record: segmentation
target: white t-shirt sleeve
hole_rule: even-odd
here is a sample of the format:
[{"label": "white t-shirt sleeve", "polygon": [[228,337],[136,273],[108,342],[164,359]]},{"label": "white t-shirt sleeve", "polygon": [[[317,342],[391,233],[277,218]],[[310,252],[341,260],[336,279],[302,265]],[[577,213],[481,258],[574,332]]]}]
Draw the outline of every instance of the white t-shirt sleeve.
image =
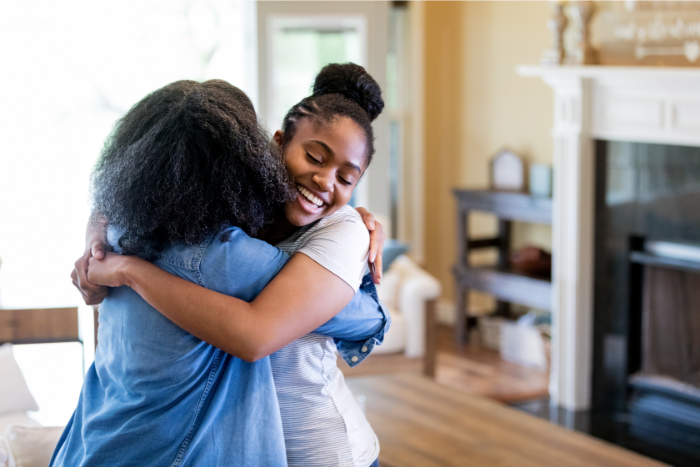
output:
[{"label": "white t-shirt sleeve", "polygon": [[303,245],[297,252],[303,253],[350,285],[356,293],[359,288],[366,269],[369,246],[369,233],[362,220],[361,216],[352,208],[348,206],[342,208],[332,216],[323,220],[317,229],[312,228],[308,233]]}]

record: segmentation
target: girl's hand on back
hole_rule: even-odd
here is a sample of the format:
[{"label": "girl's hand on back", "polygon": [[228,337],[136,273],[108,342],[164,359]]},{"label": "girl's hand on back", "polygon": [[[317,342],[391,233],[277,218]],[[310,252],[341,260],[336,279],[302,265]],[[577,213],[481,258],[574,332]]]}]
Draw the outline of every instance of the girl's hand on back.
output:
[{"label": "girl's hand on back", "polygon": [[93,284],[110,287],[119,287],[127,284],[127,267],[135,262],[146,261],[135,256],[130,256],[122,255],[110,252],[105,252],[104,259],[98,259],[95,257],[90,258],[87,273],[88,280]]},{"label": "girl's hand on back", "polygon": [[94,211],[88,221],[86,231],[86,249],[84,253],[74,264],[74,269],[71,273],[72,282],[81,294],[86,305],[99,305],[107,295],[110,290],[106,287],[90,283],[87,277],[87,271],[90,258],[94,257],[98,259],[103,259],[106,251],[112,251],[111,246],[107,244],[107,240],[106,236],[108,221],[105,217]]},{"label": "girl's hand on back", "polygon": [[111,251],[111,247],[107,244],[99,240],[93,242],[88,244],[84,254],[74,263],[74,269],[71,274],[73,284],[80,292],[86,305],[99,305],[107,295],[109,290],[108,288],[100,285],[92,284],[87,277],[87,271],[90,258],[94,257],[98,259],[103,259],[106,251]]},{"label": "girl's hand on back", "polygon": [[383,245],[386,238],[382,224],[375,220],[374,216],[364,208],[360,207],[355,209],[361,216],[365,225],[370,233],[370,239],[369,256],[368,260],[374,284],[380,284],[382,275],[382,261]]}]

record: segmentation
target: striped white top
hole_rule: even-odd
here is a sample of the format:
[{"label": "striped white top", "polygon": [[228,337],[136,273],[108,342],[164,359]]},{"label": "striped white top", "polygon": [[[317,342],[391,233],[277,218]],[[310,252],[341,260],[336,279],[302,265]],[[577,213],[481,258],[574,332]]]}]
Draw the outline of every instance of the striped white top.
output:
[{"label": "striped white top", "polygon": [[[270,356],[281,413],[289,467],[322,467],[367,467],[379,456],[379,444],[375,434],[345,383],[343,376],[336,364],[336,348],[333,339],[312,333],[295,341]],[[364,275],[369,245],[369,234],[359,214],[351,207],[345,206],[332,215],[304,228],[277,246],[291,255],[297,252],[303,253],[342,279],[357,291]]]}]

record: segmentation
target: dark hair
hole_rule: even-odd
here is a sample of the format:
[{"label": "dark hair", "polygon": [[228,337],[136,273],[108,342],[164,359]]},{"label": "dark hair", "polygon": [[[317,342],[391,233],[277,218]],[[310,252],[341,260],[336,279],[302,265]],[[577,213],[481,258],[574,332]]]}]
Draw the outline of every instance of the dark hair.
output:
[{"label": "dark hair", "polygon": [[384,105],[380,88],[376,81],[369,75],[363,67],[352,63],[345,64],[330,64],[323,68],[317,76],[314,83],[312,95],[303,99],[289,110],[283,121],[282,130],[284,134],[283,141],[283,147],[292,139],[296,131],[296,126],[300,119],[305,118],[314,119],[321,123],[332,123],[339,117],[348,117],[357,123],[364,131],[367,143],[367,163],[369,164],[375,151],[374,146],[374,138],[371,122],[382,112]]},{"label": "dark hair", "polygon": [[136,254],[150,260],[157,258],[166,247],[178,244],[194,245],[201,242],[209,235],[231,226],[237,226],[252,236],[279,213],[284,203],[294,197],[293,185],[278,147],[259,124],[251,102],[241,90],[222,80],[212,80],[201,83],[190,81],[176,81],[146,96],[118,121],[106,142],[92,175],[92,187],[95,210],[109,219],[109,223],[123,231],[119,244],[125,254]]}]

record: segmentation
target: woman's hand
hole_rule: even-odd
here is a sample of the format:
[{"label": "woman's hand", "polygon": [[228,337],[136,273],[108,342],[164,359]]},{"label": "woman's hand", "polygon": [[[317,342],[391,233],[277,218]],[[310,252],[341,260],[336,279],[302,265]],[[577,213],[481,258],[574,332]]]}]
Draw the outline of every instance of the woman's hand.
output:
[{"label": "woman's hand", "polygon": [[134,256],[125,256],[110,252],[105,252],[104,259],[99,259],[93,256],[89,261],[87,273],[87,278],[90,283],[102,286],[111,287],[119,287],[123,285],[128,285],[127,272],[129,265],[139,261],[146,261]]},{"label": "woman's hand", "polygon": [[380,284],[382,275],[382,261],[383,245],[386,238],[382,224],[375,220],[373,215],[363,207],[355,208],[361,216],[365,225],[370,233],[370,239],[369,256],[368,260],[374,284]]},{"label": "woman's hand", "polygon": [[87,276],[88,265],[89,261],[93,257],[99,259],[104,258],[106,252],[112,250],[109,245],[100,241],[95,241],[88,247],[83,255],[74,264],[74,269],[71,273],[72,283],[80,292],[86,305],[97,305],[101,303],[107,295],[109,290],[108,287],[97,285],[90,282]]},{"label": "woman's hand", "polygon": [[101,303],[107,295],[109,290],[107,287],[91,284],[87,277],[88,261],[93,257],[100,259],[104,258],[105,253],[112,250],[106,239],[107,219],[94,211],[91,215],[86,228],[86,249],[84,253],[74,264],[74,269],[71,273],[72,282],[82,295],[84,302],[88,305],[97,305]]}]

